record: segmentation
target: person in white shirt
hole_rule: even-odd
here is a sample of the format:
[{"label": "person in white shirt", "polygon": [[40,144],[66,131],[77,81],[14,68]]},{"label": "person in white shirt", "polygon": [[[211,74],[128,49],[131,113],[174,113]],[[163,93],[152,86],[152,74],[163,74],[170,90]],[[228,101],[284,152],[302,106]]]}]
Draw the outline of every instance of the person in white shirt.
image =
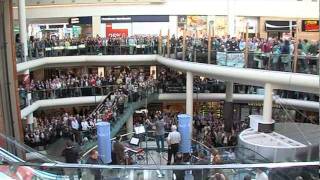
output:
[{"label": "person in white shirt", "polygon": [[74,137],[73,137],[74,139],[77,143],[81,144],[80,136],[79,127],[79,123],[76,119],[75,117],[71,117],[72,119],[71,124],[72,132]]},{"label": "person in white shirt", "polygon": [[261,168],[257,168],[256,171],[256,175],[255,179],[258,180],[268,180],[268,176],[267,175]]},{"label": "person in white shirt", "polygon": [[177,127],[174,125],[173,124],[171,128],[172,132],[170,132],[167,139],[168,147],[168,160],[167,165],[169,165],[171,164],[172,154],[174,159],[175,160],[177,152],[178,152],[179,144],[181,141],[181,136],[179,132],[177,132]]},{"label": "person in white shirt", "polygon": [[81,123],[82,131],[87,131],[89,128],[89,124],[88,123],[84,118]]},{"label": "person in white shirt", "polygon": [[79,128],[79,124],[77,120],[75,119],[77,118],[72,118],[71,126],[73,130],[78,130]]}]

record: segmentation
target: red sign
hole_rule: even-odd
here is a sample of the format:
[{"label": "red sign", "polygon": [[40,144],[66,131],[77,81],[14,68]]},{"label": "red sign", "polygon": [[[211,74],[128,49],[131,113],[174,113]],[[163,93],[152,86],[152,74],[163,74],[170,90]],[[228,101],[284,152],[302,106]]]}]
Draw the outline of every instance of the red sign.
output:
[{"label": "red sign", "polygon": [[106,26],[106,37],[127,37],[128,35],[128,29],[112,29],[112,24],[110,23],[109,22]]},{"label": "red sign", "polygon": [[318,32],[319,30],[319,21],[315,20],[303,20],[302,23],[302,31],[311,32]]}]

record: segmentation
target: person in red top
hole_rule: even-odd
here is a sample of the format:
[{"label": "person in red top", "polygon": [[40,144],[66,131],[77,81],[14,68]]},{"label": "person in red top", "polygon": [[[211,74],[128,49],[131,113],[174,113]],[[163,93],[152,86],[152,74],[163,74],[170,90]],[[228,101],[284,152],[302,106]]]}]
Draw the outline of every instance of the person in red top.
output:
[{"label": "person in red top", "polygon": [[272,40],[270,39],[266,40],[265,40],[262,45],[261,48],[261,49],[264,54],[262,58],[263,60],[263,64],[266,69],[268,66],[269,59],[270,57],[270,53],[272,50]]}]

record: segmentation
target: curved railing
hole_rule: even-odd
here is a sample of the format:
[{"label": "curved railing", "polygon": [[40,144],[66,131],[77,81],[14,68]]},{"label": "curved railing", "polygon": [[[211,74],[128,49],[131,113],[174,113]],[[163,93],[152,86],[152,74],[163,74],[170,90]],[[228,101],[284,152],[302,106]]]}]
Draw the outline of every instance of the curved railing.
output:
[{"label": "curved railing", "polygon": [[[63,98],[78,97],[86,97],[90,96],[93,97],[104,96],[121,86],[122,85],[106,85],[104,86],[99,86],[77,87],[73,87],[54,89],[45,89],[26,91],[28,90],[19,90],[20,108],[22,109],[27,106],[28,92],[32,93],[31,94],[31,100],[30,105],[31,105],[38,100],[53,99]],[[225,93],[225,84],[217,82],[211,82],[204,84],[195,84],[193,92],[197,95],[201,93]],[[291,92],[283,90],[280,90],[274,93],[282,98],[297,99],[301,99],[311,101],[318,101],[319,98],[316,94],[308,93]],[[161,89],[161,93],[186,93],[186,85],[180,85],[159,83],[157,88]],[[239,85],[235,84],[234,93],[243,94],[261,94],[263,89],[258,87],[246,88],[249,90],[245,91],[245,85]],[[95,103],[96,104],[101,103],[97,99]]]},{"label": "curved railing", "polygon": [[294,179],[299,176],[309,180],[318,179],[319,162],[303,162],[281,163],[240,164],[205,165],[197,165],[181,164],[168,166],[164,165],[132,165],[128,166],[120,165],[105,165],[83,164],[69,164],[55,163],[37,164],[14,162],[7,163],[0,165],[0,172],[2,176],[14,177],[21,173],[23,179],[27,179],[44,178],[44,173],[48,176],[47,170],[42,169],[50,169],[51,172],[55,171],[55,173],[50,173],[49,179],[69,179],[71,176],[78,179],[81,175],[81,179],[88,180],[93,179],[95,175],[104,178],[113,178],[122,179],[126,178],[131,179],[137,179],[141,178],[146,179],[153,179],[157,177],[167,180],[175,179],[173,177],[178,177],[182,178],[187,177],[192,177],[198,180],[206,179],[209,177],[217,176],[217,173],[221,175],[221,174],[228,179],[243,179],[244,176],[248,176],[254,179],[256,172],[256,170],[259,169],[266,173],[269,179],[285,180]]},{"label": "curved railing", "polygon": [[[140,177],[144,177],[144,179],[151,179],[157,176],[168,180],[185,173],[188,176],[192,175],[198,179],[206,179],[217,173],[223,174],[227,179],[241,179],[245,176],[255,177],[256,169],[262,169],[268,175],[270,179],[284,180],[291,179],[301,176],[305,179],[318,179],[319,162],[296,162],[274,163],[265,162],[263,163],[255,163],[251,164],[247,163],[235,163],[229,164],[209,165],[193,164],[188,161],[174,165],[169,166],[158,164],[118,165],[105,165],[101,164],[97,165],[89,164],[67,164],[53,161],[40,154],[38,156],[43,161],[26,161],[21,159],[10,153],[1,147],[0,152],[0,173],[1,177],[9,177],[14,178],[18,176],[23,179],[33,179],[37,178],[44,179],[68,179],[72,176],[82,176],[82,179],[86,180],[92,179],[94,175],[93,173],[99,173],[102,177],[125,178],[135,179]],[[6,145],[14,144],[10,147],[14,152],[18,153],[19,149],[16,148],[24,146],[17,142],[8,141]],[[200,144],[203,148],[208,150],[208,148]],[[124,134],[123,138],[131,134]]]}]

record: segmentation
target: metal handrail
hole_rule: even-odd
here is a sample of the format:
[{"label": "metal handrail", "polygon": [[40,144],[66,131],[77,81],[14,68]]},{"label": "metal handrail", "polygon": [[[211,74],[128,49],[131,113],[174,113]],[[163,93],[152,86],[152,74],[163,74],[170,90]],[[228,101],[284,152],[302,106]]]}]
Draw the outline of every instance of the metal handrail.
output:
[{"label": "metal handrail", "polygon": [[161,170],[189,170],[212,169],[234,169],[257,168],[279,168],[300,167],[315,166],[319,167],[319,161],[314,161],[312,162],[291,162],[273,163],[269,163],[247,164],[233,164],[211,165],[105,165],[85,164],[63,163],[45,163],[41,164],[37,163],[11,163],[12,165],[29,166],[35,167],[68,168],[87,168],[111,169],[142,170],[140,169],[147,170],[158,170],[160,166]]}]

